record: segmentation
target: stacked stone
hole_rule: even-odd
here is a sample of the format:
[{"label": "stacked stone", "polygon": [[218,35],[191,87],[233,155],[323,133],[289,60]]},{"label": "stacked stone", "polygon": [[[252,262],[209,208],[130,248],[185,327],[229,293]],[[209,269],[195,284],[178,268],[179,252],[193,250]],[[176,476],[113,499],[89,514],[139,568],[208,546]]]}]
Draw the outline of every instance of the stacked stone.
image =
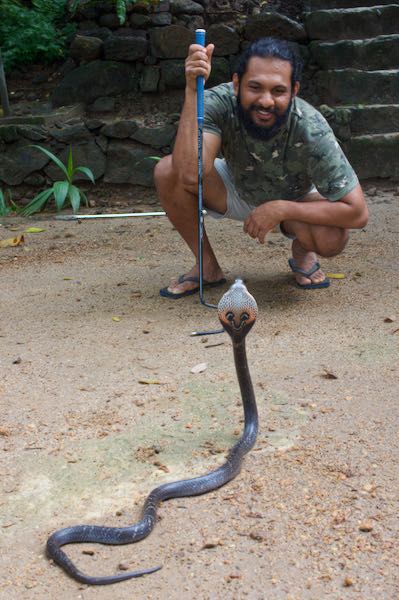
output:
[{"label": "stacked stone", "polygon": [[131,92],[158,93],[170,89],[183,89],[185,85],[184,62],[189,45],[194,42],[194,29],[207,27],[207,42],[215,44],[212,74],[207,86],[230,80],[237,56],[249,41],[262,36],[270,35],[305,44],[307,37],[303,25],[275,11],[259,9],[257,1],[251,3],[244,0],[226,0],[219,2],[208,0],[161,0],[157,4],[136,3],[129,5],[126,25],[121,28],[116,13],[106,12],[111,7],[105,3],[98,3],[94,6],[81,2],[76,18],[79,22],[79,30],[71,45],[69,71],[51,99],[54,106],[61,106],[75,102],[98,103],[92,108],[112,111],[112,104],[97,99]]},{"label": "stacked stone", "polygon": [[315,67],[313,91],[317,93],[322,112],[330,122],[360,178],[387,177],[395,178],[399,177],[399,59],[399,1],[386,0],[309,0],[305,20],[310,43],[310,51]]},{"label": "stacked stone", "polygon": [[[163,94],[175,91],[182,100],[181,91],[185,87],[184,64],[189,45],[194,42],[194,29],[206,26],[207,41],[215,44],[211,78],[206,85],[211,86],[231,79],[236,57],[249,42],[259,37],[271,35],[297,42],[300,53],[306,53],[306,32],[303,25],[275,11],[259,9],[258,2],[246,0],[163,0],[153,5],[138,2],[129,4],[126,26],[121,27],[113,9],[114,3],[81,0],[76,17],[79,26],[78,33],[72,43],[64,77],[53,93],[52,102],[55,112],[46,116],[2,119],[0,123],[0,185],[16,186],[23,183],[40,186],[63,177],[61,172],[39,151],[29,144],[39,143],[54,153],[65,163],[71,145],[75,164],[90,167],[96,179],[109,183],[153,186],[154,157],[161,157],[172,150],[179,115],[163,110]],[[141,112],[135,106],[143,96],[154,105],[158,97],[158,112],[166,113],[163,121],[150,127],[136,118],[114,118],[119,96],[132,103],[134,115]]]}]

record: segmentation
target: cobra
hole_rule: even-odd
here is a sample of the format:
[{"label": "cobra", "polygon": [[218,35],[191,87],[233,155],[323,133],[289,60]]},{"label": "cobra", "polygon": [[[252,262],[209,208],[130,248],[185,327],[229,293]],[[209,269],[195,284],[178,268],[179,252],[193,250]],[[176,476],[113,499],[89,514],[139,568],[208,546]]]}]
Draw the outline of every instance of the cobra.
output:
[{"label": "cobra", "polygon": [[258,418],[255,397],[248,367],[245,345],[245,337],[255,322],[257,315],[257,305],[241,280],[237,279],[227,292],[222,297],[218,305],[218,316],[224,328],[231,337],[232,341],[236,372],[240,388],[244,413],[244,430],[239,440],[230,450],[225,461],[220,467],[206,475],[164,484],[154,489],[145,500],[141,520],[131,526],[121,527],[114,527],[90,525],[78,525],[57,530],[47,540],[47,555],[75,579],[86,584],[97,585],[110,584],[152,573],[163,567],[159,566],[132,572],[128,572],[107,576],[89,576],[80,571],[62,549],[64,545],[83,542],[119,545],[135,543],[148,536],[153,529],[156,522],[157,508],[161,502],[173,498],[201,495],[221,487],[231,480],[240,472],[243,458],[255,444],[258,430]]}]

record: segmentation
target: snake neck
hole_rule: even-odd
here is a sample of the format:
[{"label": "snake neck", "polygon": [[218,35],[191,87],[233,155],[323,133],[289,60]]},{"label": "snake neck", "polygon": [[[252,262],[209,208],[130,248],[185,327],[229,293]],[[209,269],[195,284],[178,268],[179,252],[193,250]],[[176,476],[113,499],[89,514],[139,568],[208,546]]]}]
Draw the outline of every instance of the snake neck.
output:
[{"label": "snake neck", "polygon": [[258,415],[257,408],[253,386],[249,370],[244,339],[238,342],[233,341],[233,348],[236,371],[240,389],[243,405],[245,425],[243,437],[246,437],[251,440],[252,445],[255,444],[258,427]]}]

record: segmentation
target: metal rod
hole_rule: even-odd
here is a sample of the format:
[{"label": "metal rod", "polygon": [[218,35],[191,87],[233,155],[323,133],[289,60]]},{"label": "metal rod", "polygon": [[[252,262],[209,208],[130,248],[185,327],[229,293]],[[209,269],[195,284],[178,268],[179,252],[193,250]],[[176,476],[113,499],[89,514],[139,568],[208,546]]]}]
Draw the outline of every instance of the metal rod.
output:
[{"label": "metal rod", "polygon": [[[203,134],[204,112],[204,87],[205,83],[204,76],[197,76],[197,114],[198,136],[198,255],[199,277],[199,296],[201,304],[207,307],[216,309],[218,306],[207,302],[204,297],[203,259],[204,216],[203,201]],[[197,29],[195,32],[195,42],[201,46],[205,46],[205,35],[206,33],[204,29]],[[220,330],[202,331],[195,331],[190,334],[192,336],[200,336],[224,333],[224,329]]]},{"label": "metal rod", "polygon": [[[198,251],[199,273],[199,294],[201,304],[210,308],[217,308],[216,305],[208,303],[204,298],[203,269],[203,245],[204,229],[203,206],[203,134],[204,112],[204,91],[205,81],[204,76],[197,76],[197,113],[198,135]],[[205,37],[206,33],[204,29],[197,29],[195,32],[195,41],[198,45],[205,46]]]},{"label": "metal rod", "polygon": [[0,100],[3,110],[3,114],[6,118],[11,114],[8,94],[7,85],[4,69],[3,58],[2,60],[1,48],[0,50]]}]

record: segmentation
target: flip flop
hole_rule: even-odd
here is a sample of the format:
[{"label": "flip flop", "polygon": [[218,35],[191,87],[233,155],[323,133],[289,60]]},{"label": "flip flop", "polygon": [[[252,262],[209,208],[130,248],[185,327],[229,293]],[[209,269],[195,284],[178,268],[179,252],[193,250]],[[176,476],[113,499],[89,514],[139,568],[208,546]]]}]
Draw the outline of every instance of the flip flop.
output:
[{"label": "flip flop", "polygon": [[[291,269],[294,273],[299,273],[308,278],[320,268],[320,264],[317,262],[314,263],[310,269],[306,271],[298,267],[294,258],[289,258],[288,262]],[[330,286],[330,281],[327,277],[322,281],[317,283],[303,284],[296,283],[297,286],[302,289],[315,289],[326,288]]]},{"label": "flip flop", "polygon": [[[183,275],[179,276],[178,281],[179,284],[186,282],[193,282],[198,284],[198,286],[192,289],[179,293],[173,293],[168,290],[168,286],[161,289],[159,294],[163,297],[174,299],[178,299],[187,296],[192,295],[198,292],[200,288],[199,285],[199,276],[187,276]],[[214,282],[209,282],[203,279],[203,287],[208,288],[215,287],[223,284],[227,281],[224,277]]]}]

